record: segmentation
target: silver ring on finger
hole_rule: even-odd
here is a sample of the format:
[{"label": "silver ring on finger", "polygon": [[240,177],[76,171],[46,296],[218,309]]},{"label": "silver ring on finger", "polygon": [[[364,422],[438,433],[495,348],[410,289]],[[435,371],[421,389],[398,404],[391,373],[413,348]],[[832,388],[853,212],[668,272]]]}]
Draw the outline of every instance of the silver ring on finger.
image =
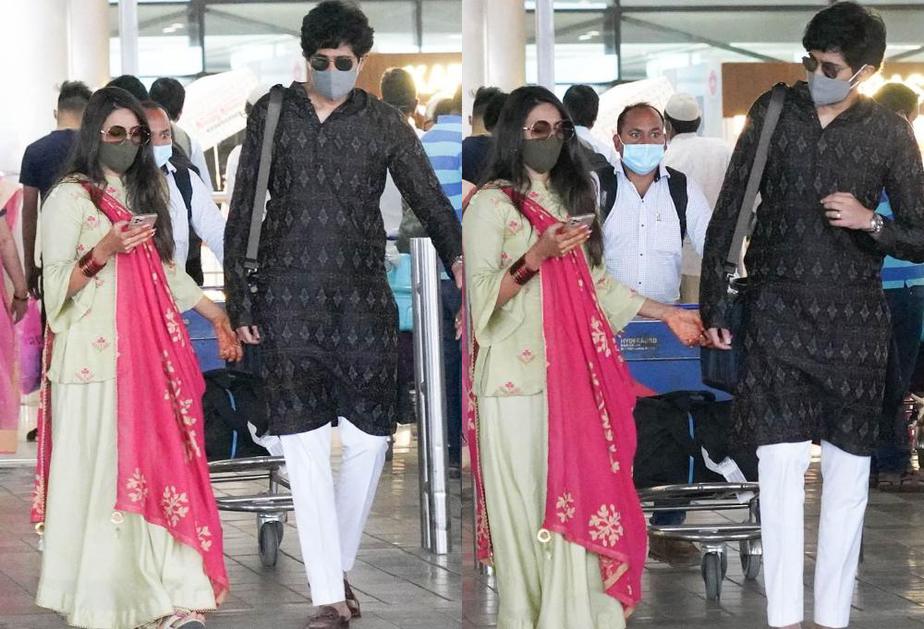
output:
[{"label": "silver ring on finger", "polygon": [[840,220],[841,218],[841,213],[840,211],[836,211],[835,214],[835,220]]}]

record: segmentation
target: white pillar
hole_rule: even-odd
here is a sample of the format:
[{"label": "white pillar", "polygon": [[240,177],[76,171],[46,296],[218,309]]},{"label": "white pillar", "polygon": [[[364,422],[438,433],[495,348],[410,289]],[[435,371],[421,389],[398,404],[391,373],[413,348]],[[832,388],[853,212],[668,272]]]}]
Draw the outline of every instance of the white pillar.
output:
[{"label": "white pillar", "polygon": [[554,91],[555,84],[554,73],[555,49],[554,6],[553,0],[536,0],[535,7],[536,31],[536,44],[538,68],[538,84]]},{"label": "white pillar", "polygon": [[92,89],[97,89],[110,80],[110,35],[109,31],[110,17],[110,8],[107,0],[68,0],[68,30],[69,80],[82,80]]},{"label": "white pillar", "polygon": [[462,20],[463,50],[463,109],[467,135],[471,130],[468,123],[468,117],[472,111],[474,94],[478,87],[485,85],[486,73],[485,62],[486,44],[484,22],[484,3],[491,0],[463,0]]},{"label": "white pillar", "polygon": [[121,74],[137,75],[139,66],[138,45],[139,30],[138,23],[138,5],[137,0],[120,0],[118,5],[119,9],[119,30],[121,57]]},{"label": "white pillar", "polygon": [[0,143],[0,171],[18,173],[25,146],[56,127],[53,116],[60,84],[68,78],[67,19],[66,11],[61,10],[61,0],[3,0],[0,24],[0,59],[4,60],[2,66],[6,97],[0,100]]},{"label": "white pillar", "polygon": [[484,24],[486,44],[484,57],[486,69],[485,83],[509,91],[523,85],[525,81],[526,15],[523,0],[486,0],[484,6]]}]

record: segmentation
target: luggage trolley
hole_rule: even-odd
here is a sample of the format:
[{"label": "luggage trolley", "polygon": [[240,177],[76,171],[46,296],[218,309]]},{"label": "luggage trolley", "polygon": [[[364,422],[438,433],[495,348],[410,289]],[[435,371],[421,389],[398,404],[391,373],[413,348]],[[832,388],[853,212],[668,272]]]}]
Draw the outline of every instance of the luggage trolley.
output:
[{"label": "luggage trolley", "polygon": [[[699,543],[704,548],[701,570],[708,600],[718,602],[727,569],[727,544],[738,542],[742,569],[747,580],[756,580],[762,566],[762,547],[760,537],[758,484],[754,482],[742,483],[715,482],[657,486],[637,491],[646,514],[663,511],[747,511],[747,520],[739,523],[729,521],[712,524],[648,525],[649,535]],[[731,399],[726,393],[706,387],[701,380],[698,348],[688,348],[677,340],[663,322],[639,318],[629,323],[619,340],[620,348],[632,375],[638,382],[659,394],[677,390],[711,390],[719,401]],[[753,494],[747,502],[740,502],[736,495],[745,492]],[[683,305],[689,309],[696,309],[697,305]]]},{"label": "luggage trolley", "polygon": [[[742,523],[729,522],[712,524],[648,525],[649,535],[699,543],[704,547],[701,569],[708,600],[719,601],[727,567],[727,543],[738,542],[742,570],[747,580],[755,580],[759,575],[762,564],[762,548],[760,537],[758,483],[724,483],[720,482],[683,485],[668,485],[639,490],[639,497],[646,514],[681,509],[688,511],[737,511],[748,509],[748,520]],[[747,502],[740,502],[736,495],[745,492],[754,494]]]},{"label": "luggage trolley", "polygon": [[[251,481],[264,481],[268,483],[267,491],[253,495],[215,496],[218,510],[251,513],[256,513],[259,554],[262,564],[267,567],[275,566],[288,512],[294,509],[291,495],[280,490],[290,491],[288,479],[279,471],[285,464],[283,457],[265,456],[214,461],[209,463],[210,478],[213,485]],[[191,341],[202,371],[224,368],[225,364],[218,356],[217,343],[211,324],[195,311],[183,313],[183,320],[189,331]],[[213,293],[209,295],[221,304],[221,296]]]}]

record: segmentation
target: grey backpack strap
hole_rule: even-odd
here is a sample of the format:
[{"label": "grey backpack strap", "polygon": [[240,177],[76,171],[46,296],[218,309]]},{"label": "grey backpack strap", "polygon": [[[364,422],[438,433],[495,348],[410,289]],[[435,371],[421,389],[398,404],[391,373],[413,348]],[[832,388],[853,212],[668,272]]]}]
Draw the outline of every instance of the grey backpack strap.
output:
[{"label": "grey backpack strap", "polygon": [[256,185],[253,201],[251,222],[244,264],[244,268],[251,273],[256,272],[259,266],[258,261],[258,254],[266,201],[269,177],[272,164],[273,145],[276,128],[281,114],[281,109],[284,92],[282,88],[274,87],[271,91],[265,124]]},{"label": "grey backpack strap", "polygon": [[786,85],[781,83],[774,86],[769,104],[762,128],[743,199],[739,210],[737,223],[732,241],[725,263],[725,272],[730,276],[734,274],[737,268],[745,240],[751,234],[756,223],[756,216],[757,208],[755,204],[756,199],[768,157],[770,141],[779,120],[786,94]]}]

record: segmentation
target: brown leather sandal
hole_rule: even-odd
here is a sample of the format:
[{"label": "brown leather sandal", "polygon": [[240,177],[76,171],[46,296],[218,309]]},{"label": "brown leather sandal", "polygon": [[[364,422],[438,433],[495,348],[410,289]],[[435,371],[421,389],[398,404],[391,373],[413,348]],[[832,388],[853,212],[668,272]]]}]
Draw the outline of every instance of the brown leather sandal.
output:
[{"label": "brown leather sandal", "polygon": [[318,613],[308,619],[304,629],[348,629],[350,625],[350,618],[346,618],[340,615],[339,611],[334,607],[325,605],[319,608]]},{"label": "brown leather sandal", "polygon": [[354,593],[347,579],[344,579],[345,601],[351,613],[353,618],[361,618],[362,615],[359,602]]}]

